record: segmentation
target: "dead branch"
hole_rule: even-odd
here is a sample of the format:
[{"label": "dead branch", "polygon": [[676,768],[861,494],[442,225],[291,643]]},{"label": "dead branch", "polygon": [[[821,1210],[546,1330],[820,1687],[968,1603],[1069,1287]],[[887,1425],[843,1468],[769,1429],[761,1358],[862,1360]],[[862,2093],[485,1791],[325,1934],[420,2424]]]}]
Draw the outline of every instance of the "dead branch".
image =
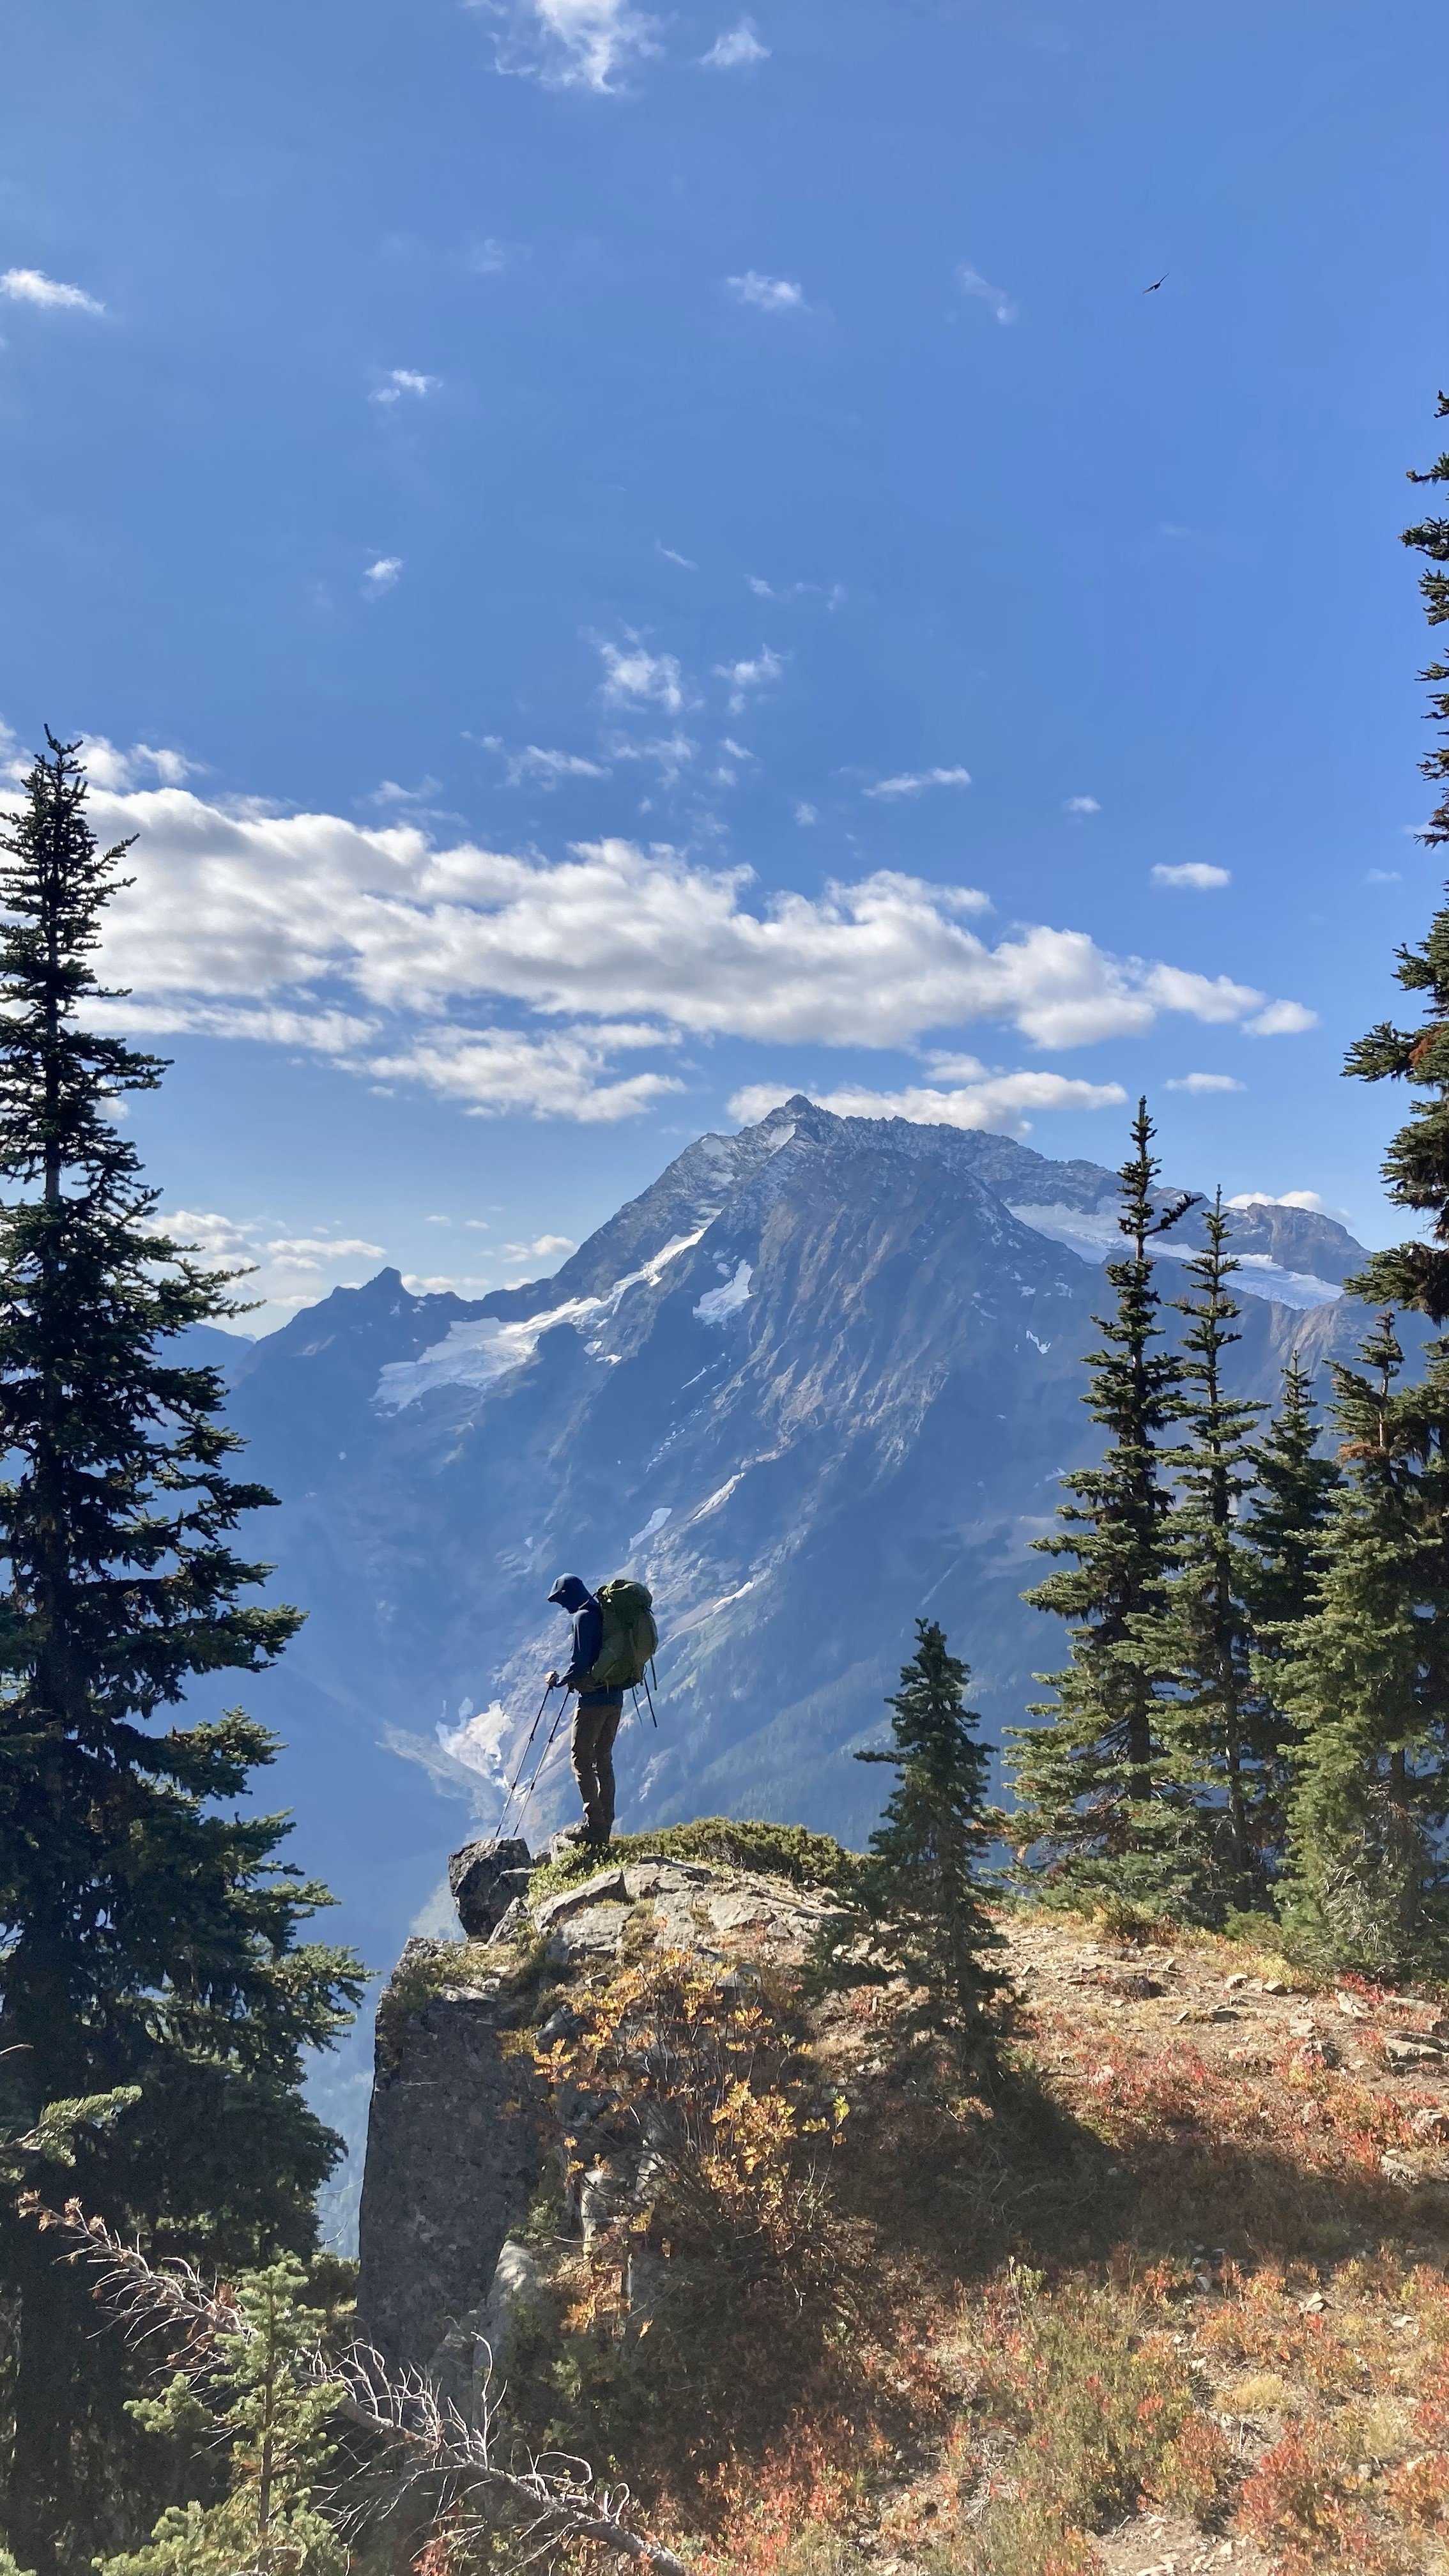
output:
[{"label": "dead branch", "polygon": [[[561,2541],[581,2539],[662,2576],[688,2576],[676,2554],[625,2522],[630,2490],[596,2483],[587,2462],[555,2455],[528,2455],[524,2468],[503,2468],[495,2453],[498,2410],[491,2396],[491,2355],[475,2424],[417,2371],[394,2374],[373,2347],[359,2342],[337,2361],[317,2346],[297,2359],[301,2374],[334,2392],[338,2414],[404,2457],[403,2491],[427,2483],[438,2511],[462,2516],[462,2532],[496,2527],[496,2517],[469,2520],[468,2499],[485,2496],[513,2521],[518,2570],[534,2565]],[[221,2369],[220,2339],[248,2338],[254,2330],[224,2284],[209,2288],[193,2265],[175,2257],[157,2265],[73,2200],[57,2213],[30,2196],[29,2213],[68,2241],[68,2259],[96,2267],[95,2294],[133,2342],[162,2337],[174,2365],[199,2386]]]}]

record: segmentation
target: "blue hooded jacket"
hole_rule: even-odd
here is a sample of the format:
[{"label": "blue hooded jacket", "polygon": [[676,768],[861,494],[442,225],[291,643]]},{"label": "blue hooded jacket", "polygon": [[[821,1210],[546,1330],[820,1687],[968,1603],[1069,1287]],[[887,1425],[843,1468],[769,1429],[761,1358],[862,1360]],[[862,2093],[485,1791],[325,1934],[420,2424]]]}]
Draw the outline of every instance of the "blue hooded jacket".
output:
[{"label": "blue hooded jacket", "polygon": [[[596,1663],[603,1643],[603,1612],[597,1600],[578,1575],[568,1574],[559,1577],[549,1593],[549,1602],[564,1609],[572,1618],[573,1638],[571,1661],[561,1678],[563,1687],[577,1689],[578,1680]],[[580,1708],[622,1704],[622,1690],[597,1689],[578,1692]]]}]

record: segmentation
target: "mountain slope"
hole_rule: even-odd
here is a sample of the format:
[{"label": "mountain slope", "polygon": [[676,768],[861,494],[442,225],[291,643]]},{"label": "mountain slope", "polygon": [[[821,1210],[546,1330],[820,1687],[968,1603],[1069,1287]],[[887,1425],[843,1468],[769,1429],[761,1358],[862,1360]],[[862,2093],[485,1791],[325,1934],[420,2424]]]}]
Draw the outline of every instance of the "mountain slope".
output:
[{"label": "mountain slope", "polygon": [[[1059,1471],[1083,1459],[1092,1436],[1078,1399],[1113,1221],[1114,1176],[1086,1162],[1056,1164],[1000,1137],[829,1116],[799,1097],[738,1137],[702,1137],[549,1279],[474,1301],[409,1295],[395,1271],[333,1296],[248,1350],[236,1365],[231,1414],[285,1505],[265,1534],[279,1561],[278,1590],[310,1610],[300,1640],[252,1700],[288,1740],[281,1785],[298,1809],[300,1855],[330,1876],[371,1956],[384,1959],[427,1892],[458,1818],[437,1805],[439,1786],[495,1812],[500,1772],[566,1636],[544,1597],[556,1572],[575,1567],[592,1581],[627,1565],[655,1588],[660,1618],[661,1730],[624,1739],[622,1820],[661,1822],[706,1808],[793,1814],[850,1838],[869,1828],[877,1784],[847,1754],[874,1733],[917,1614],[929,1609],[969,1660],[992,1733],[1017,1720],[1061,1636],[1018,1599],[1036,1569],[1029,1542],[1051,1520]],[[1236,1245],[1249,1259],[1239,1382],[1267,1397],[1291,1347],[1312,1358],[1352,1348],[1361,1319],[1335,1291],[1358,1249],[1333,1221],[1299,1210],[1252,1208],[1239,1219]],[[531,1822],[557,1821],[572,1799],[557,1757]]]}]

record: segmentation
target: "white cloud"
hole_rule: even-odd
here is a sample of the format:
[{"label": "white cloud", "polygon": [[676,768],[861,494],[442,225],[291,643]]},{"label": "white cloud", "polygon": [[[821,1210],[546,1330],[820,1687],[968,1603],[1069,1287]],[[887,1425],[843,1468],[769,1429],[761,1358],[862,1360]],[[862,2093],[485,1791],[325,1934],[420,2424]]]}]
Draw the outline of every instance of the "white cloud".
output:
[{"label": "white cloud", "polygon": [[1205,891],[1226,887],[1231,881],[1230,872],[1222,867],[1198,862],[1189,862],[1176,865],[1158,864],[1152,868],[1152,881],[1160,886]]},{"label": "white cloud", "polygon": [[105,313],[104,305],[77,286],[53,280],[39,270],[28,268],[11,268],[0,275],[0,293],[10,300],[47,308],[61,308],[83,311],[95,317]]},{"label": "white cloud", "polygon": [[405,396],[424,398],[439,389],[441,379],[412,369],[401,368],[390,371],[384,384],[373,391],[368,398],[374,403],[383,406],[394,405]]},{"label": "white cloud", "polygon": [[[841,1117],[886,1118],[1025,1136],[1032,1131],[1025,1110],[1094,1110],[1122,1105],[1128,1096],[1120,1083],[1098,1084],[1047,1073],[1028,1071],[995,1076],[971,1059],[958,1059],[954,1069],[971,1076],[957,1087],[916,1086],[898,1091],[879,1091],[852,1085],[811,1095],[821,1107]],[[753,1123],[790,1096],[795,1086],[755,1085],[739,1090],[728,1103],[729,1113],[744,1123]]]},{"label": "white cloud", "polygon": [[674,548],[664,545],[662,541],[656,539],[656,548],[663,558],[670,561],[680,568],[697,571],[699,565]]},{"label": "white cloud", "polygon": [[1168,1079],[1166,1086],[1167,1090],[1199,1095],[1242,1093],[1247,1086],[1236,1078],[1223,1074],[1203,1072],[1193,1072],[1181,1077]]},{"label": "white cloud", "polygon": [[915,798],[933,787],[965,788],[971,784],[970,773],[963,767],[936,767],[925,771],[899,774],[879,781],[865,789],[866,796],[877,799]]},{"label": "white cloud", "polygon": [[[222,1213],[181,1208],[161,1211],[157,1223],[177,1241],[193,1244],[206,1264],[234,1269],[242,1265],[252,1274],[238,1283],[238,1295],[262,1310],[240,1319],[246,1331],[269,1330],[300,1306],[315,1302],[334,1286],[354,1284],[356,1271],[386,1259],[385,1248],[363,1238],[316,1232],[280,1236],[265,1218],[235,1219]],[[351,1271],[351,1280],[335,1275]]]},{"label": "white cloud", "polygon": [[510,1244],[503,1247],[505,1256],[512,1265],[538,1260],[559,1260],[578,1248],[575,1239],[559,1233],[544,1233],[527,1244]]},{"label": "white cloud", "polygon": [[1261,1037],[1301,1034],[1318,1027],[1318,1014],[1311,1009],[1293,1000],[1277,1000],[1244,1023],[1248,1034]]},{"label": "white cloud", "polygon": [[555,787],[564,779],[582,777],[601,780],[610,774],[605,766],[579,755],[531,744],[507,759],[506,778],[508,785],[516,785],[528,779],[536,780],[549,790]]},{"label": "white cloud", "polygon": [[83,739],[82,756],[90,779],[94,787],[123,790],[139,785],[142,774],[148,771],[164,786],[180,786],[196,772],[196,767],[175,750],[138,743],[123,751],[103,736],[88,736]]},{"label": "white cloud", "polygon": [[[620,838],[578,843],[560,860],[436,842],[413,816],[372,824],[330,815],[228,810],[186,788],[94,789],[92,820],[105,843],[138,834],[126,866],[136,881],[110,907],[102,965],[108,981],[134,988],[129,1001],[96,1006],[105,1025],[312,1047],[372,1080],[416,1080],[470,1107],[596,1118],[627,1116],[672,1086],[659,1074],[616,1076],[615,1057],[683,1031],[775,1043],[896,1047],[974,1022],[1013,1026],[1033,1044],[1054,1049],[1147,1032],[1164,1013],[1269,1033],[1311,1023],[1312,1014],[1226,977],[1104,951],[1083,931],[1023,924],[992,946],[967,923],[990,906],[980,892],[884,870],[811,896],[786,890],[750,908],[748,868],[709,868],[662,844],[645,850]],[[462,1015],[504,1002],[568,1026],[540,1031],[461,1026]]]},{"label": "white cloud", "polygon": [[651,654],[638,638],[631,637],[623,647],[605,641],[597,647],[606,670],[602,690],[606,703],[622,706],[656,703],[673,715],[687,704],[678,658],[670,654]]},{"label": "white cloud", "polygon": [[321,1267],[324,1260],[385,1259],[385,1248],[364,1239],[305,1236],[276,1238],[266,1242],[265,1249],[272,1259],[285,1265],[310,1269]]},{"label": "white cloud", "polygon": [[395,585],[403,568],[402,559],[394,557],[380,557],[366,567],[363,578],[374,592],[383,592]]},{"label": "white cloud", "polygon": [[715,666],[715,675],[726,679],[730,684],[729,705],[731,712],[740,713],[747,704],[749,693],[777,681],[783,672],[783,661],[767,646],[762,646],[760,654],[752,659],[740,659],[732,663]]},{"label": "white cloud", "polygon": [[744,67],[769,58],[770,50],[760,39],[753,20],[746,15],[734,29],[720,34],[710,49],[701,59],[705,66],[721,69]]},{"label": "white cloud", "polygon": [[794,806],[794,818],[798,826],[807,827],[815,825],[819,820],[818,809],[811,803],[805,800],[797,800]]},{"label": "white cloud", "polygon": [[1232,1209],[1245,1209],[1256,1206],[1281,1206],[1319,1213],[1328,1213],[1327,1204],[1320,1194],[1311,1190],[1298,1190],[1277,1195],[1255,1192],[1238,1193],[1224,1203]]},{"label": "white cloud", "polygon": [[617,760],[652,764],[658,768],[661,786],[672,786],[697,755],[699,744],[678,730],[668,737],[650,737],[634,740],[616,737],[607,745],[612,759]]},{"label": "white cloud", "polygon": [[741,303],[769,312],[804,309],[803,288],[797,282],[771,276],[752,269],[743,274],[728,277],[725,282],[730,293]]},{"label": "white cloud", "polygon": [[[495,39],[498,70],[537,77],[552,87],[582,87],[600,94],[618,93],[621,76],[634,61],[658,55],[657,20],[628,5],[628,0],[516,0],[504,31]],[[490,14],[502,14],[502,0],[468,0],[468,5],[488,7]]]},{"label": "white cloud", "polygon": [[653,1029],[609,1024],[532,1036],[504,1029],[470,1030],[441,1025],[413,1033],[396,1051],[370,1057],[366,1069],[379,1080],[412,1082],[478,1116],[513,1114],[566,1118],[583,1123],[617,1123],[654,1105],[660,1098],[683,1087],[677,1078],[647,1073],[611,1080],[611,1058],[617,1050],[668,1044],[665,1034]]},{"label": "white cloud", "polygon": [[491,236],[470,243],[463,255],[463,265],[471,274],[482,275],[498,274],[508,266],[510,255],[507,246]]},{"label": "white cloud", "polygon": [[1064,810],[1069,813],[1081,815],[1096,814],[1101,810],[1098,800],[1089,795],[1072,796],[1065,801]]},{"label": "white cloud", "polygon": [[1019,307],[1003,289],[993,285],[971,265],[963,263],[957,269],[957,283],[962,293],[987,303],[1000,324],[1010,324],[1018,318]]},{"label": "white cloud", "polygon": [[1364,881],[1369,884],[1396,884],[1402,882],[1401,872],[1376,868],[1368,871]]}]

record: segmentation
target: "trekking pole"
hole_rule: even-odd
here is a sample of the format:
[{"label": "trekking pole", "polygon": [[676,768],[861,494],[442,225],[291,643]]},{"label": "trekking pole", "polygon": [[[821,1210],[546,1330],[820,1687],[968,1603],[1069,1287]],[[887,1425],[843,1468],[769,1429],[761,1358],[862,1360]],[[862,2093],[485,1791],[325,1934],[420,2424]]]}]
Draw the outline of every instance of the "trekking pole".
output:
[{"label": "trekking pole", "polygon": [[567,1708],[567,1694],[554,1719],[551,1729],[518,1810],[518,1823],[521,1824],[557,1737]]},{"label": "trekking pole", "polygon": [[508,1784],[498,1822],[495,1839],[503,1839],[502,1828],[527,1763],[532,1744],[554,1686],[551,1682],[546,1690],[529,1732],[512,1781]]},{"label": "trekking pole", "polygon": [[656,1729],[658,1728],[658,1721],[650,1688],[647,1669],[643,1676],[643,1685],[651,1719]]}]

